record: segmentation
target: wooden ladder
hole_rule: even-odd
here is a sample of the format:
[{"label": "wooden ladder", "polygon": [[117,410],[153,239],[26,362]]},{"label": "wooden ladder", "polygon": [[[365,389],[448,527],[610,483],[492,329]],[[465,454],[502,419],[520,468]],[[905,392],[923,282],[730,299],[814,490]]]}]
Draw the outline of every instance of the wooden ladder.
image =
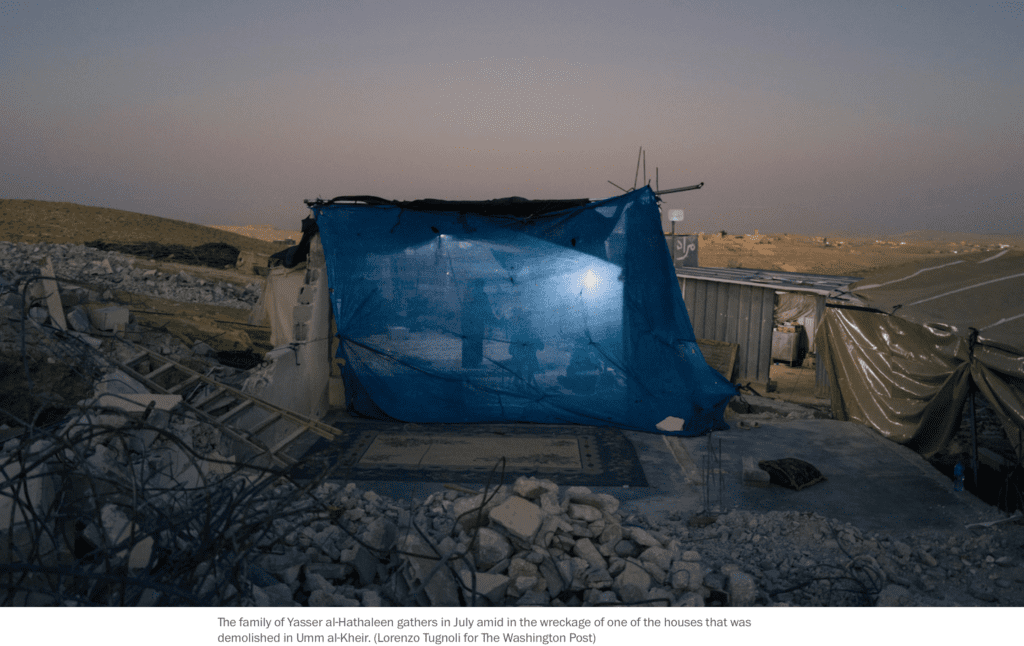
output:
[{"label": "wooden ladder", "polygon": [[[181,394],[190,387],[205,383],[213,389],[198,400],[190,402],[183,398],[181,404],[201,420],[214,426],[234,440],[241,443],[256,453],[266,455],[274,462],[283,466],[290,466],[298,460],[283,452],[308,431],[331,441],[344,433],[340,430],[315,420],[280,407],[221,383],[157,353],[140,346],[134,346],[139,351],[124,363],[113,361],[119,368],[155,393],[164,394]],[[250,428],[242,429],[230,422],[240,414],[255,408],[265,411],[266,417]],[[260,438],[261,433],[280,422],[287,424],[287,432],[271,446]],[[150,365],[145,373],[139,371],[147,360]]]}]

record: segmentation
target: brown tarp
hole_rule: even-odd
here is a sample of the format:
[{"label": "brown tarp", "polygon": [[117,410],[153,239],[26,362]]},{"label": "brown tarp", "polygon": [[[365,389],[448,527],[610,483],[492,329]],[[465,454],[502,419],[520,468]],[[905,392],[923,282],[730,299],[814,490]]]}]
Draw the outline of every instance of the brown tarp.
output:
[{"label": "brown tarp", "polygon": [[818,333],[819,355],[829,375],[832,404],[837,419],[852,420],[871,426],[890,439],[910,447],[928,458],[946,446],[959,427],[961,413],[972,382],[996,411],[1021,462],[1024,427],[1024,253],[1005,250],[998,253],[974,254],[877,272],[852,285],[850,290],[867,303],[867,308],[828,308]]}]

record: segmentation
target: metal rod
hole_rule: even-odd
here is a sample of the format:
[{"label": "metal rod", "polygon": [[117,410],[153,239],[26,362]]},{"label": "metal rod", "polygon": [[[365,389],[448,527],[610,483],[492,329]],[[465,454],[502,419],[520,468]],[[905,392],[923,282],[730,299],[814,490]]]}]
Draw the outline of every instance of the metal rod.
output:
[{"label": "metal rod", "polygon": [[699,189],[704,185],[704,182],[700,182],[699,184],[681,188],[667,189],[663,191],[656,191],[656,195],[659,195]]},{"label": "metal rod", "polygon": [[608,182],[614,186],[624,192],[628,192],[627,189],[625,189],[612,182],[609,179]]},{"label": "metal rod", "polygon": [[658,167],[656,167],[656,193],[659,189],[659,184],[658,179],[659,175],[658,171]]},{"label": "metal rod", "polygon": [[644,150],[643,155],[643,166],[644,180],[644,184],[647,185],[648,183],[646,172],[646,153]]},{"label": "metal rod", "polygon": [[973,483],[976,491],[978,484],[978,443],[975,412],[974,388],[973,383],[969,387],[970,421],[972,436],[972,461]]},{"label": "metal rod", "polygon": [[633,189],[636,189],[639,176],[640,165],[642,152],[642,145],[638,153],[638,158],[637,167],[635,175],[634,185]]}]

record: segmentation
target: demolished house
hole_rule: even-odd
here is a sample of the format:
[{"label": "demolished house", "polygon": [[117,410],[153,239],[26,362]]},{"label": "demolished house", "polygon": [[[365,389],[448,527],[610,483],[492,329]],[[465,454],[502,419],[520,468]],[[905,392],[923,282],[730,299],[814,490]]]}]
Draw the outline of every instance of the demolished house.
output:
[{"label": "demolished house", "polygon": [[[530,201],[518,197],[476,203],[429,200],[394,202],[364,195],[308,202],[316,222],[306,221],[303,242],[281,257],[282,266],[271,270],[265,296],[255,316],[272,319],[279,348],[265,380],[282,397],[280,385],[307,402],[292,409],[316,418],[343,384],[345,403],[353,413],[370,418],[427,423],[504,422],[569,423],[693,435],[724,427],[723,412],[736,389],[706,363],[696,342],[661,229],[657,195],[647,187],[611,199]],[[675,427],[657,424],[671,417],[677,420]]]},{"label": "demolished house", "polygon": [[937,261],[877,271],[850,286],[850,291],[864,301],[865,307],[829,306],[817,337],[820,359],[829,375],[832,406],[836,419],[856,421],[872,427],[890,439],[910,447],[927,458],[946,447],[960,427],[961,418],[972,389],[984,397],[1002,423],[1018,464],[1024,463],[1022,437],[1024,433],[1024,276],[1021,253],[1005,250],[996,254]]}]

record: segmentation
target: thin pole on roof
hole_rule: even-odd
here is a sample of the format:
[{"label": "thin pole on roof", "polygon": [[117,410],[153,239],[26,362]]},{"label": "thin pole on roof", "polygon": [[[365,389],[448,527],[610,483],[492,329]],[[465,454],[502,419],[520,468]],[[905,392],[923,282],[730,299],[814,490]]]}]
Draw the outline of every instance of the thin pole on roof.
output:
[{"label": "thin pole on roof", "polygon": [[638,153],[638,158],[637,167],[635,175],[634,185],[633,189],[636,190],[637,184],[639,177],[640,164],[642,152],[642,145]]},{"label": "thin pole on roof", "polygon": [[648,182],[648,181],[646,173],[646,153],[644,150],[643,155],[643,160],[644,182],[646,186]]},{"label": "thin pole on roof", "polygon": [[612,180],[608,180],[608,182],[617,188],[624,192],[628,192],[627,190],[617,185],[613,182],[610,181]]},{"label": "thin pole on roof", "polygon": [[656,167],[656,193],[659,189],[659,184],[658,179],[659,175],[658,171],[658,167]]},{"label": "thin pole on roof", "polygon": [[673,193],[691,190],[700,189],[704,184],[704,182],[699,183],[699,184],[681,188],[667,189],[663,191],[656,191],[656,195],[660,195],[664,194]]}]

